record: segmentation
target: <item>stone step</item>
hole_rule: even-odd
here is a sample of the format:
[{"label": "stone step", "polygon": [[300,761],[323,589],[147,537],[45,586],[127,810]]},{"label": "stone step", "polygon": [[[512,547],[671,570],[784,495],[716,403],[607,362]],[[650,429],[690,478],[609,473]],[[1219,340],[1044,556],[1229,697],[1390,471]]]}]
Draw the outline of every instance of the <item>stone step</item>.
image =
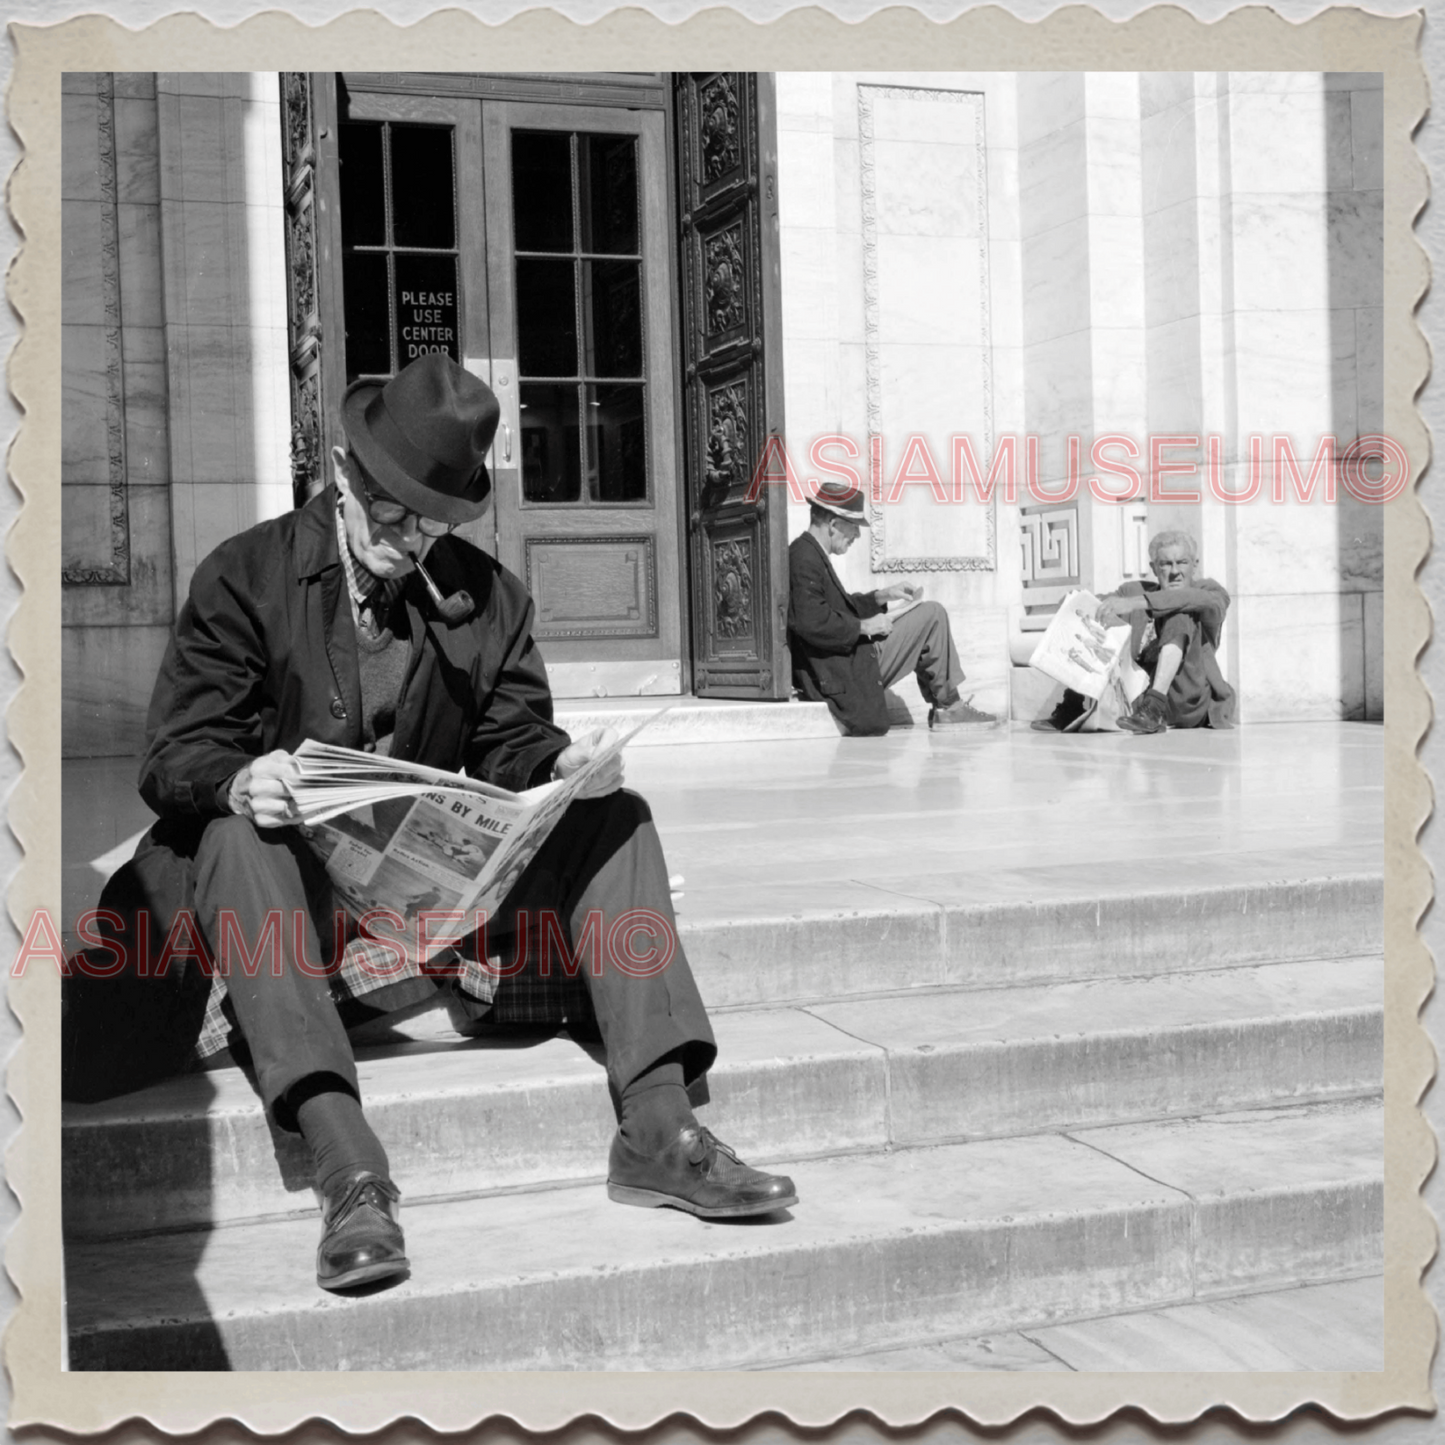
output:
[{"label": "stone step", "polygon": [[558,701],[555,720],[575,739],[608,726],[624,733],[653,714],[664,713],[633,740],[628,747],[648,747],[681,744],[783,741],[802,739],[838,739],[840,732],[824,703],[793,700],[768,702],[648,696],[610,700],[596,699]]},{"label": "stone step", "polygon": [[1251,1371],[1375,1372],[1384,1368],[1384,1279],[1378,1273],[1355,1279],[1262,1292],[967,1339],[927,1339],[905,1346],[766,1368],[837,1372],[1006,1370],[1025,1371],[1176,1371],[1182,1373]]},{"label": "stone step", "polygon": [[[1377,1090],[1381,1084],[1382,966],[1378,957],[1272,965],[1193,974],[977,991],[931,991],[806,1008],[721,1012],[714,1020],[721,1048],[705,1118],[750,1161],[763,1162],[1353,1096]],[[562,1038],[501,1037],[462,1044],[437,1025],[429,1053],[424,1041],[358,1052],[366,1110],[410,1199],[434,1198],[593,1178],[602,1171],[614,1122],[599,1053]],[[103,1105],[67,1105],[63,1131],[65,1225],[73,1237],[102,1237],[308,1211],[314,1206],[307,1152],[299,1139],[270,1128],[247,1078],[235,1068],[183,1077]]]},{"label": "stone step", "polygon": [[408,1207],[403,1212],[412,1274],[397,1286],[354,1299],[324,1294],[313,1282],[317,1219],[287,1219],[68,1248],[66,1275],[72,1369],[523,1369],[724,1368],[824,1358],[935,1337],[962,1337],[1379,1271],[1383,1236],[1382,1105],[1359,1101],[842,1157],[790,1165],[801,1203],[761,1225],[708,1224],[671,1210],[646,1211],[610,1204],[599,1184]]},{"label": "stone step", "polygon": [[826,890],[840,901],[827,907],[798,908],[796,888],[763,884],[730,894],[724,908],[710,898],[705,879],[689,878],[678,932],[709,1007],[772,1005],[931,987],[988,988],[1072,979],[1145,975],[1287,961],[1377,954],[1383,946],[1383,879],[1380,873],[1271,878],[1190,888],[1187,879],[1138,884],[1127,869],[1094,868],[1080,863],[1072,883],[1056,869],[1036,880],[1017,873],[978,884],[958,873],[922,876],[893,892],[839,883]]}]

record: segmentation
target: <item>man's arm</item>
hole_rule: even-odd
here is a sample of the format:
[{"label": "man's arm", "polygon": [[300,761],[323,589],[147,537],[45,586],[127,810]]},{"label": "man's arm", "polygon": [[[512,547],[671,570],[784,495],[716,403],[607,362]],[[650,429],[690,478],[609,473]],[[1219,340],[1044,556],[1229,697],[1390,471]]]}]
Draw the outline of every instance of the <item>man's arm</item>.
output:
[{"label": "man's arm", "polygon": [[841,608],[832,597],[821,555],[815,559],[805,557],[794,562],[790,570],[789,626],[798,638],[817,653],[827,655],[845,655],[852,652],[861,637],[859,619],[877,615],[883,609],[870,594],[855,594],[850,599],[858,610],[857,615]]},{"label": "man's arm", "polygon": [[261,753],[263,735],[261,713],[266,656],[257,620],[220,553],[213,553],[197,568],[154,687],[147,723],[149,743],[139,779],[143,799],[161,816],[220,816],[230,811],[228,795],[231,780]]},{"label": "man's arm", "polygon": [[555,759],[570,745],[569,735],[553,721],[552,699],[543,659],[532,637],[533,604],[528,597],[518,619],[502,615],[498,623],[511,634],[499,640],[505,649],[504,660],[467,745],[465,764],[470,775],[517,792],[550,780]]}]

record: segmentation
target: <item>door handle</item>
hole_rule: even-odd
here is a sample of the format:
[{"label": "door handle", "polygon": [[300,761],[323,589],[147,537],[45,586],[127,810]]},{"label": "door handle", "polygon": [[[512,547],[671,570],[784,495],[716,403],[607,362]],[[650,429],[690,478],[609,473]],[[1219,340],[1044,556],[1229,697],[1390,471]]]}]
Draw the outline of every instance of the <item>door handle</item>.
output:
[{"label": "door handle", "polygon": [[498,435],[494,440],[494,465],[509,468],[514,464],[514,432],[520,428],[520,402],[516,361],[510,358],[482,358],[467,356],[463,362],[464,368],[487,383],[492,389],[500,407]]}]

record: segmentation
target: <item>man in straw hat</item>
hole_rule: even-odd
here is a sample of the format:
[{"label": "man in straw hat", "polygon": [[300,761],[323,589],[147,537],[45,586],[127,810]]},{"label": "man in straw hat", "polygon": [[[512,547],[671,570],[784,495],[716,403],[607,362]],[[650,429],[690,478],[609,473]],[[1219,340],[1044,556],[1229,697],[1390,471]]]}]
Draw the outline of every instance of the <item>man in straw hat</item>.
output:
[{"label": "man in straw hat", "polygon": [[[238,921],[246,949],[258,949],[269,918],[281,911],[280,967],[232,970],[223,981],[262,1096],[275,1122],[310,1144],[324,1207],[317,1282],[339,1290],[408,1271],[387,1151],[364,1116],[353,1053],[324,971],[306,961],[332,958],[333,899],[323,871],[295,829],[293,752],[306,737],[453,770],[517,791],[573,773],[593,755],[601,740],[572,741],[554,722],[546,672],[531,634],[533,605],[521,581],[451,531],[487,511],[492,486],[484,461],[500,419],[491,389],[442,354],[425,354],[389,381],[357,381],[341,405],[346,445],[333,450],[334,482],[304,507],[228,540],[199,565],[155,687],[140,791],[161,819],[107,893],[152,917],[150,938],[165,938],[172,914],[190,907],[213,960],[226,953],[221,913]],[[503,937],[519,909],[555,911],[574,950],[591,912],[601,911],[604,939],[615,916],[651,911],[667,965],[642,976],[611,958],[585,974],[620,1112],[609,1165],[609,1196],[624,1203],[673,1206],[706,1218],[759,1215],[797,1202],[791,1180],[751,1170],[695,1120],[686,1091],[715,1061],[715,1037],[675,931],[665,860],[645,802],[621,786],[620,759],[568,811],[491,920]],[[102,1030],[70,1017],[67,1075],[137,1057],[113,1009]],[[92,1076],[72,1094],[103,1093]],[[133,952],[135,930],[117,941]]]},{"label": "man in straw hat", "polygon": [[[791,544],[788,627],[795,686],[807,699],[823,699],[848,735],[879,735],[891,726],[884,690],[912,669],[929,704],[929,727],[993,726],[997,719],[972,707],[958,692],[964,675],[953,643],[948,615],[940,603],[917,601],[922,589],[906,582],[865,593],[847,593],[838,579],[829,558],[845,553],[868,523],[861,492],[838,480],[822,483],[810,503],[810,528]],[[916,603],[899,617],[890,617],[884,610],[889,602]]]}]

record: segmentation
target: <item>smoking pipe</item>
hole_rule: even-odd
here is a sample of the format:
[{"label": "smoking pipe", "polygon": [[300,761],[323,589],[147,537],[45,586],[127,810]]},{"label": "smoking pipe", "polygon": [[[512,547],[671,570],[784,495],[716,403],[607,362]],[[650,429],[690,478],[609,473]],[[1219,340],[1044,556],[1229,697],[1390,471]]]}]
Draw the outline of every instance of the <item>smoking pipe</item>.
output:
[{"label": "smoking pipe", "polygon": [[468,592],[462,590],[445,599],[419,557],[414,556],[412,560],[426,587],[438,612],[444,620],[450,623],[460,622],[474,610],[473,600]]}]

